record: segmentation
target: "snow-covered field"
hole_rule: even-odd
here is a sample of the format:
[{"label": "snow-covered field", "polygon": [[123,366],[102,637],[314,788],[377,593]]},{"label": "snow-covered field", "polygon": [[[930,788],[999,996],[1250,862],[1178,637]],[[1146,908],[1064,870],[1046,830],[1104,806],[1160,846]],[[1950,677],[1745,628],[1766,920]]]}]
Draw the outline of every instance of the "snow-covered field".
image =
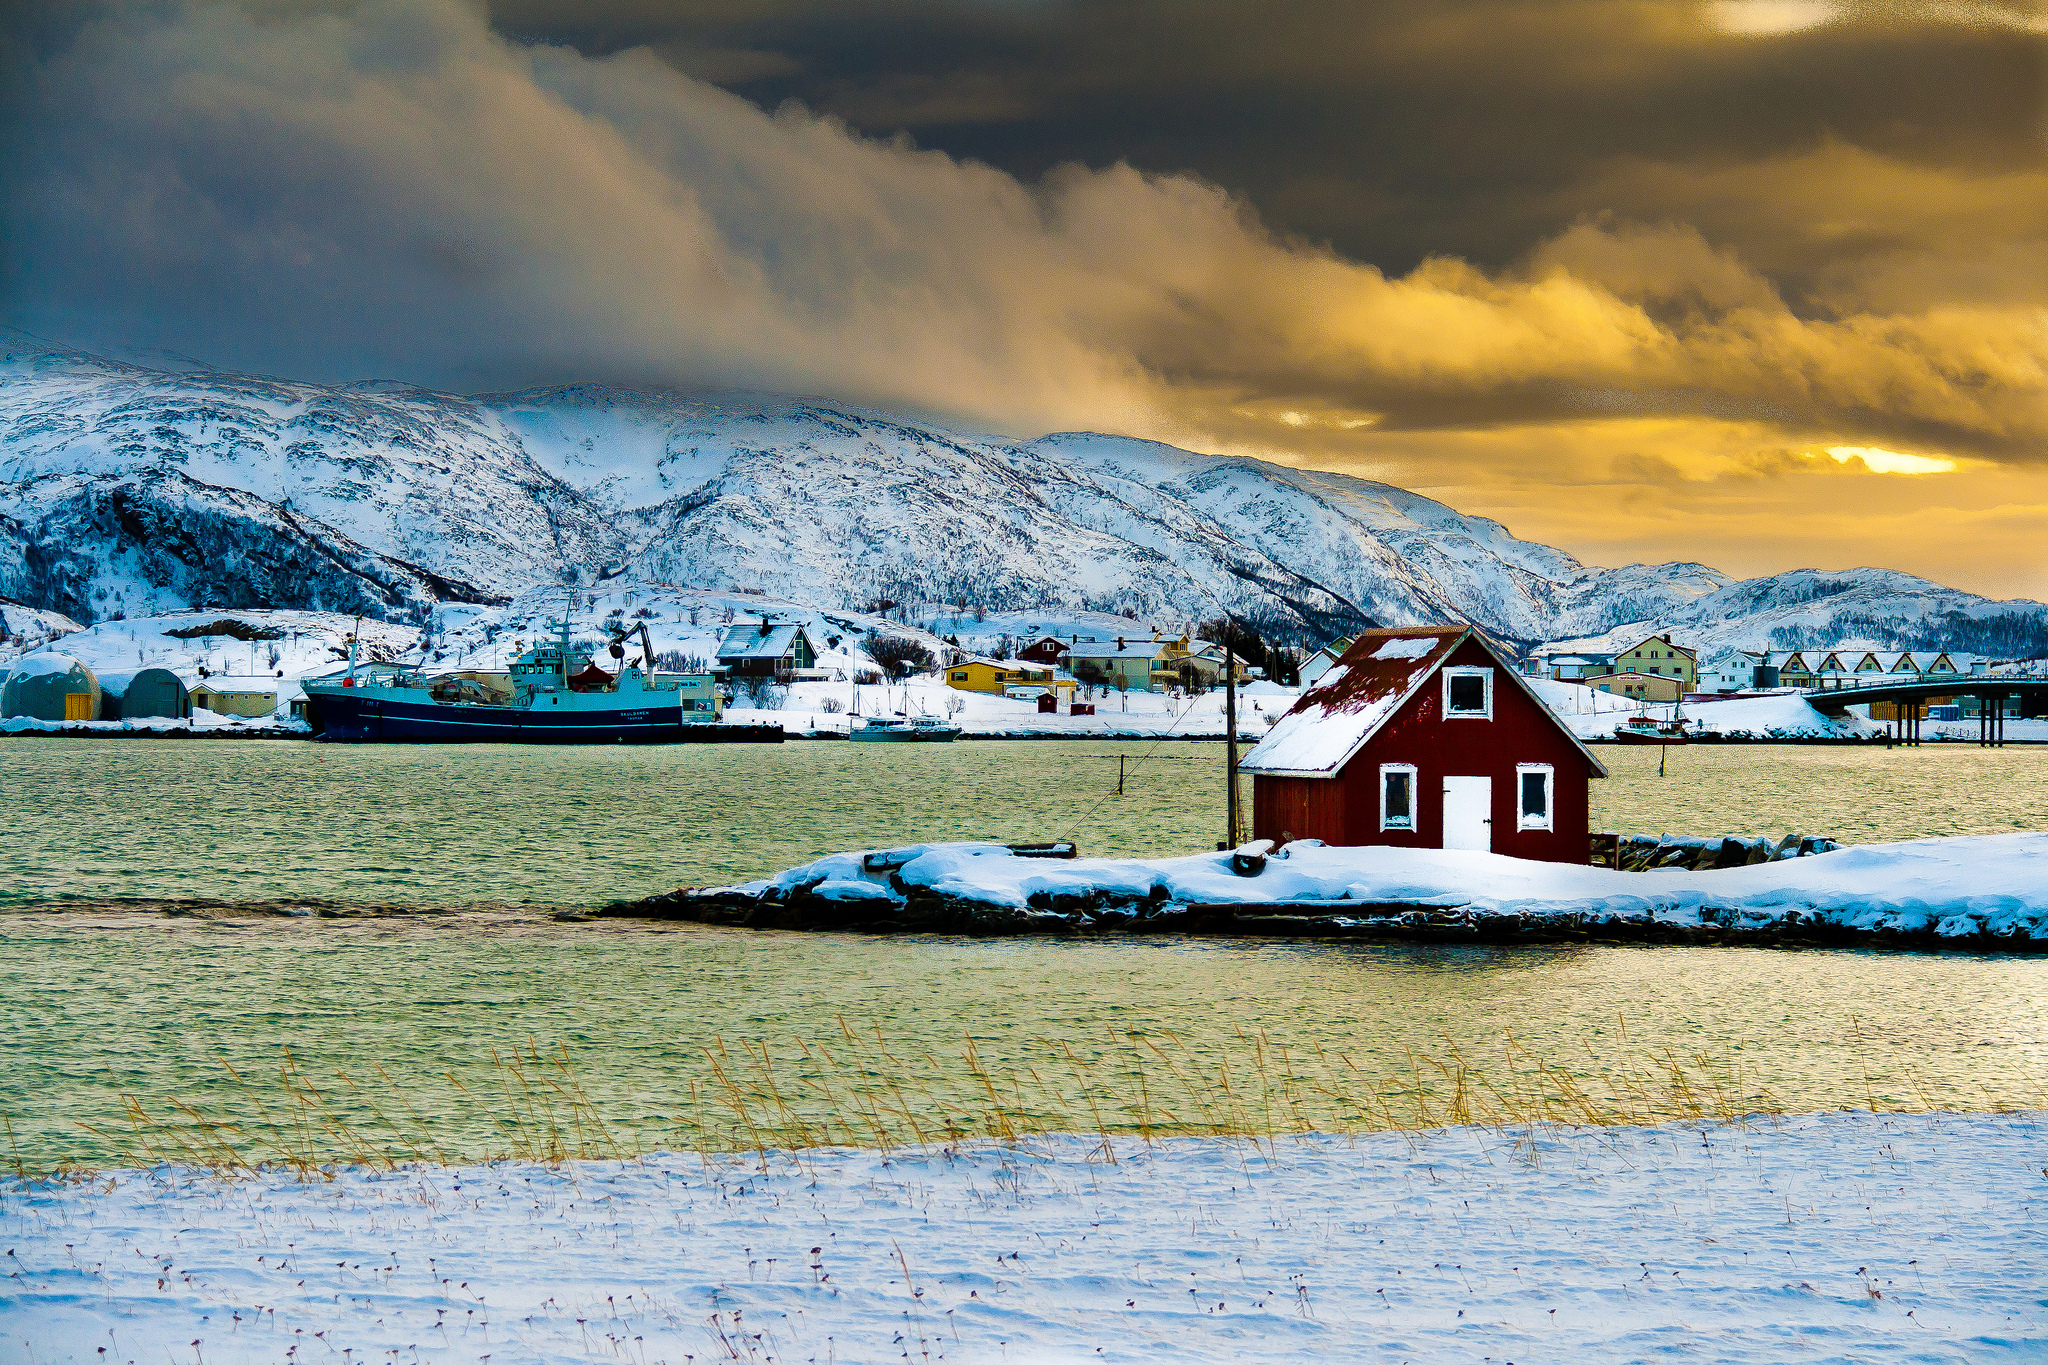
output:
[{"label": "snow-covered field", "polygon": [[1327,847],[1315,840],[1296,841],[1273,853],[1249,876],[1235,872],[1231,853],[1206,853],[1177,858],[1052,860],[1014,856],[1003,844],[916,845],[873,858],[867,852],[838,853],[733,890],[747,894],[805,892],[830,899],[904,903],[907,891],[925,891],[988,906],[1049,910],[1107,897],[1135,904],[1279,905],[1333,915],[1391,903],[1455,908],[1471,916],[1584,917],[1594,920],[1649,920],[1682,927],[1750,927],[1799,916],[1854,930],[1924,933],[1959,939],[1986,934],[2048,939],[2048,833],[2018,833],[1859,845],[1806,857],[1701,872],[1671,868],[1640,872],[1518,859],[1492,853],[1378,846]]},{"label": "snow-covered field", "polygon": [[1847,1115],[1573,1131],[1466,1128],[1351,1138],[1117,1140],[1061,1136],[937,1151],[823,1151],[720,1164],[672,1154],[625,1162],[341,1172],[307,1184],[278,1173],[236,1182],[159,1170],[4,1193],[0,1355],[35,1362],[489,1361],[494,1365],[573,1362],[1466,1360],[1549,1361],[2029,1360],[2048,1352],[2048,1240],[2040,1232],[2048,1142],[2039,1114]]}]

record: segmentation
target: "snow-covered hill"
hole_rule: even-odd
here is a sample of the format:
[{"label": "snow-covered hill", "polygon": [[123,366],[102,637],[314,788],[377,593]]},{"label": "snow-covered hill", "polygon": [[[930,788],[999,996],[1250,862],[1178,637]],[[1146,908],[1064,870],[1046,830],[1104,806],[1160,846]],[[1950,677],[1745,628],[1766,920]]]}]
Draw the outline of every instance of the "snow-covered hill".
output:
[{"label": "snow-covered hill", "polygon": [[[1298,642],[1318,641],[1363,625],[1466,619],[1520,642],[1602,634],[1634,622],[1720,622],[1776,609],[1771,580],[1742,584],[1697,563],[1600,569],[1391,485],[1113,437],[1072,433],[1014,442],[829,403],[739,393],[641,393],[584,385],[461,398],[383,382],[330,387],[200,371],[164,372],[73,353],[26,349],[0,355],[0,595],[88,622],[194,607],[316,609],[422,622],[439,602],[503,603],[534,585],[574,581],[759,591],[821,610],[856,611],[909,603],[911,621],[992,613],[1193,622],[1229,609]],[[1982,601],[1924,584],[1945,603]],[[1757,598],[1731,616],[1731,592]]]},{"label": "snow-covered hill", "polygon": [[1842,571],[1803,570],[1728,584],[1689,601],[1673,603],[1666,611],[1578,638],[1562,638],[1553,648],[1563,651],[1613,652],[1630,648],[1652,632],[1670,631],[1675,639],[1699,650],[1703,661],[1742,648],[1804,649],[1816,646],[1879,649],[1942,648],[1998,657],[2037,657],[2048,645],[2048,607],[2033,601],[1993,601],[1897,571],[1865,568]]}]

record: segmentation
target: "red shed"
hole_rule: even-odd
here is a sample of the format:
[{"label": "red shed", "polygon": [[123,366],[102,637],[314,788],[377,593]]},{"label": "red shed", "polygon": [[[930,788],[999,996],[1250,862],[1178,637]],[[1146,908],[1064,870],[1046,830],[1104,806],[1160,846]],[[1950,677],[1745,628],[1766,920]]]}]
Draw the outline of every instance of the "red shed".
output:
[{"label": "red shed", "polygon": [[1528,686],[1518,672],[1469,626],[1367,630],[1267,734],[1240,766],[1254,776],[1253,837],[1281,841],[1313,837],[1329,844],[1489,850],[1522,858],[1583,864],[1588,861],[1589,778],[1606,776],[1605,768]]}]

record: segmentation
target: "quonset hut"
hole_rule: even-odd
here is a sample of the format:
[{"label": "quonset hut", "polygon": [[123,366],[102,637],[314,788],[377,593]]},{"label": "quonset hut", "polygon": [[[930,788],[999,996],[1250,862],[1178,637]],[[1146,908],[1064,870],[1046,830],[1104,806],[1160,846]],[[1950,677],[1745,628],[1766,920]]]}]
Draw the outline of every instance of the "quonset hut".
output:
[{"label": "quonset hut", "polygon": [[82,662],[67,654],[50,652],[29,654],[18,659],[0,687],[0,718],[25,717],[49,721],[96,720],[101,717],[102,690],[96,677]]},{"label": "quonset hut", "polygon": [[145,668],[135,673],[128,681],[121,698],[121,719],[160,717],[189,718],[192,710],[190,696],[182,681],[175,673],[163,668]]},{"label": "quonset hut", "polygon": [[1334,845],[1382,845],[1491,851],[1522,858],[1583,864],[1589,860],[1589,781],[1607,770],[1478,633],[1467,626],[1364,631],[1249,754],[1240,767],[1254,776],[1253,834],[1276,842],[1312,838]]}]

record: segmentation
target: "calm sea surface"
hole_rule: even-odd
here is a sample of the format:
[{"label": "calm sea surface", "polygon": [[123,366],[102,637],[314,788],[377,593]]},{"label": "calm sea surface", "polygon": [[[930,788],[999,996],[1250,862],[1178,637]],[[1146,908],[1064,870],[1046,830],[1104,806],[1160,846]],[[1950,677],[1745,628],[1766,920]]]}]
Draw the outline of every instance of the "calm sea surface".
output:
[{"label": "calm sea surface", "polygon": [[[489,1141],[461,1092],[499,1078],[491,1050],[566,1048],[591,1103],[621,1126],[653,1137],[704,1089],[709,1047],[876,1034],[902,1055],[959,1055],[969,1034],[991,1065],[1025,1067],[1055,1038],[1096,1057],[1113,1034],[1177,1039],[1184,1056],[1225,1066],[1265,1039],[1387,1076],[1455,1046],[1484,1061],[1506,1041],[1585,1071],[1656,1053],[1704,1054],[1795,1108],[1926,1097],[1957,1105],[2048,1103],[2048,961],[1983,956],[1637,948],[1495,950],[1205,941],[975,941],[763,934],[698,927],[555,923],[547,910],[760,875],[830,850],[937,838],[1077,839],[1087,853],[1166,854],[1213,846],[1220,820],[1221,745],[1024,742],[891,747],[828,744],[648,750],[352,747],[292,743],[8,740],[0,743],[0,1107],[26,1160],[106,1160],[120,1145],[80,1125],[118,1126],[126,1094],[155,1111],[174,1097],[223,1110],[260,1101],[287,1047],[310,1075],[376,1075],[457,1141]],[[1882,751],[1785,746],[1679,749],[1659,779],[1656,750],[1601,750],[1616,775],[1595,787],[1596,824],[1647,833],[1826,833],[1847,842],[2048,827],[2048,749]]]}]

